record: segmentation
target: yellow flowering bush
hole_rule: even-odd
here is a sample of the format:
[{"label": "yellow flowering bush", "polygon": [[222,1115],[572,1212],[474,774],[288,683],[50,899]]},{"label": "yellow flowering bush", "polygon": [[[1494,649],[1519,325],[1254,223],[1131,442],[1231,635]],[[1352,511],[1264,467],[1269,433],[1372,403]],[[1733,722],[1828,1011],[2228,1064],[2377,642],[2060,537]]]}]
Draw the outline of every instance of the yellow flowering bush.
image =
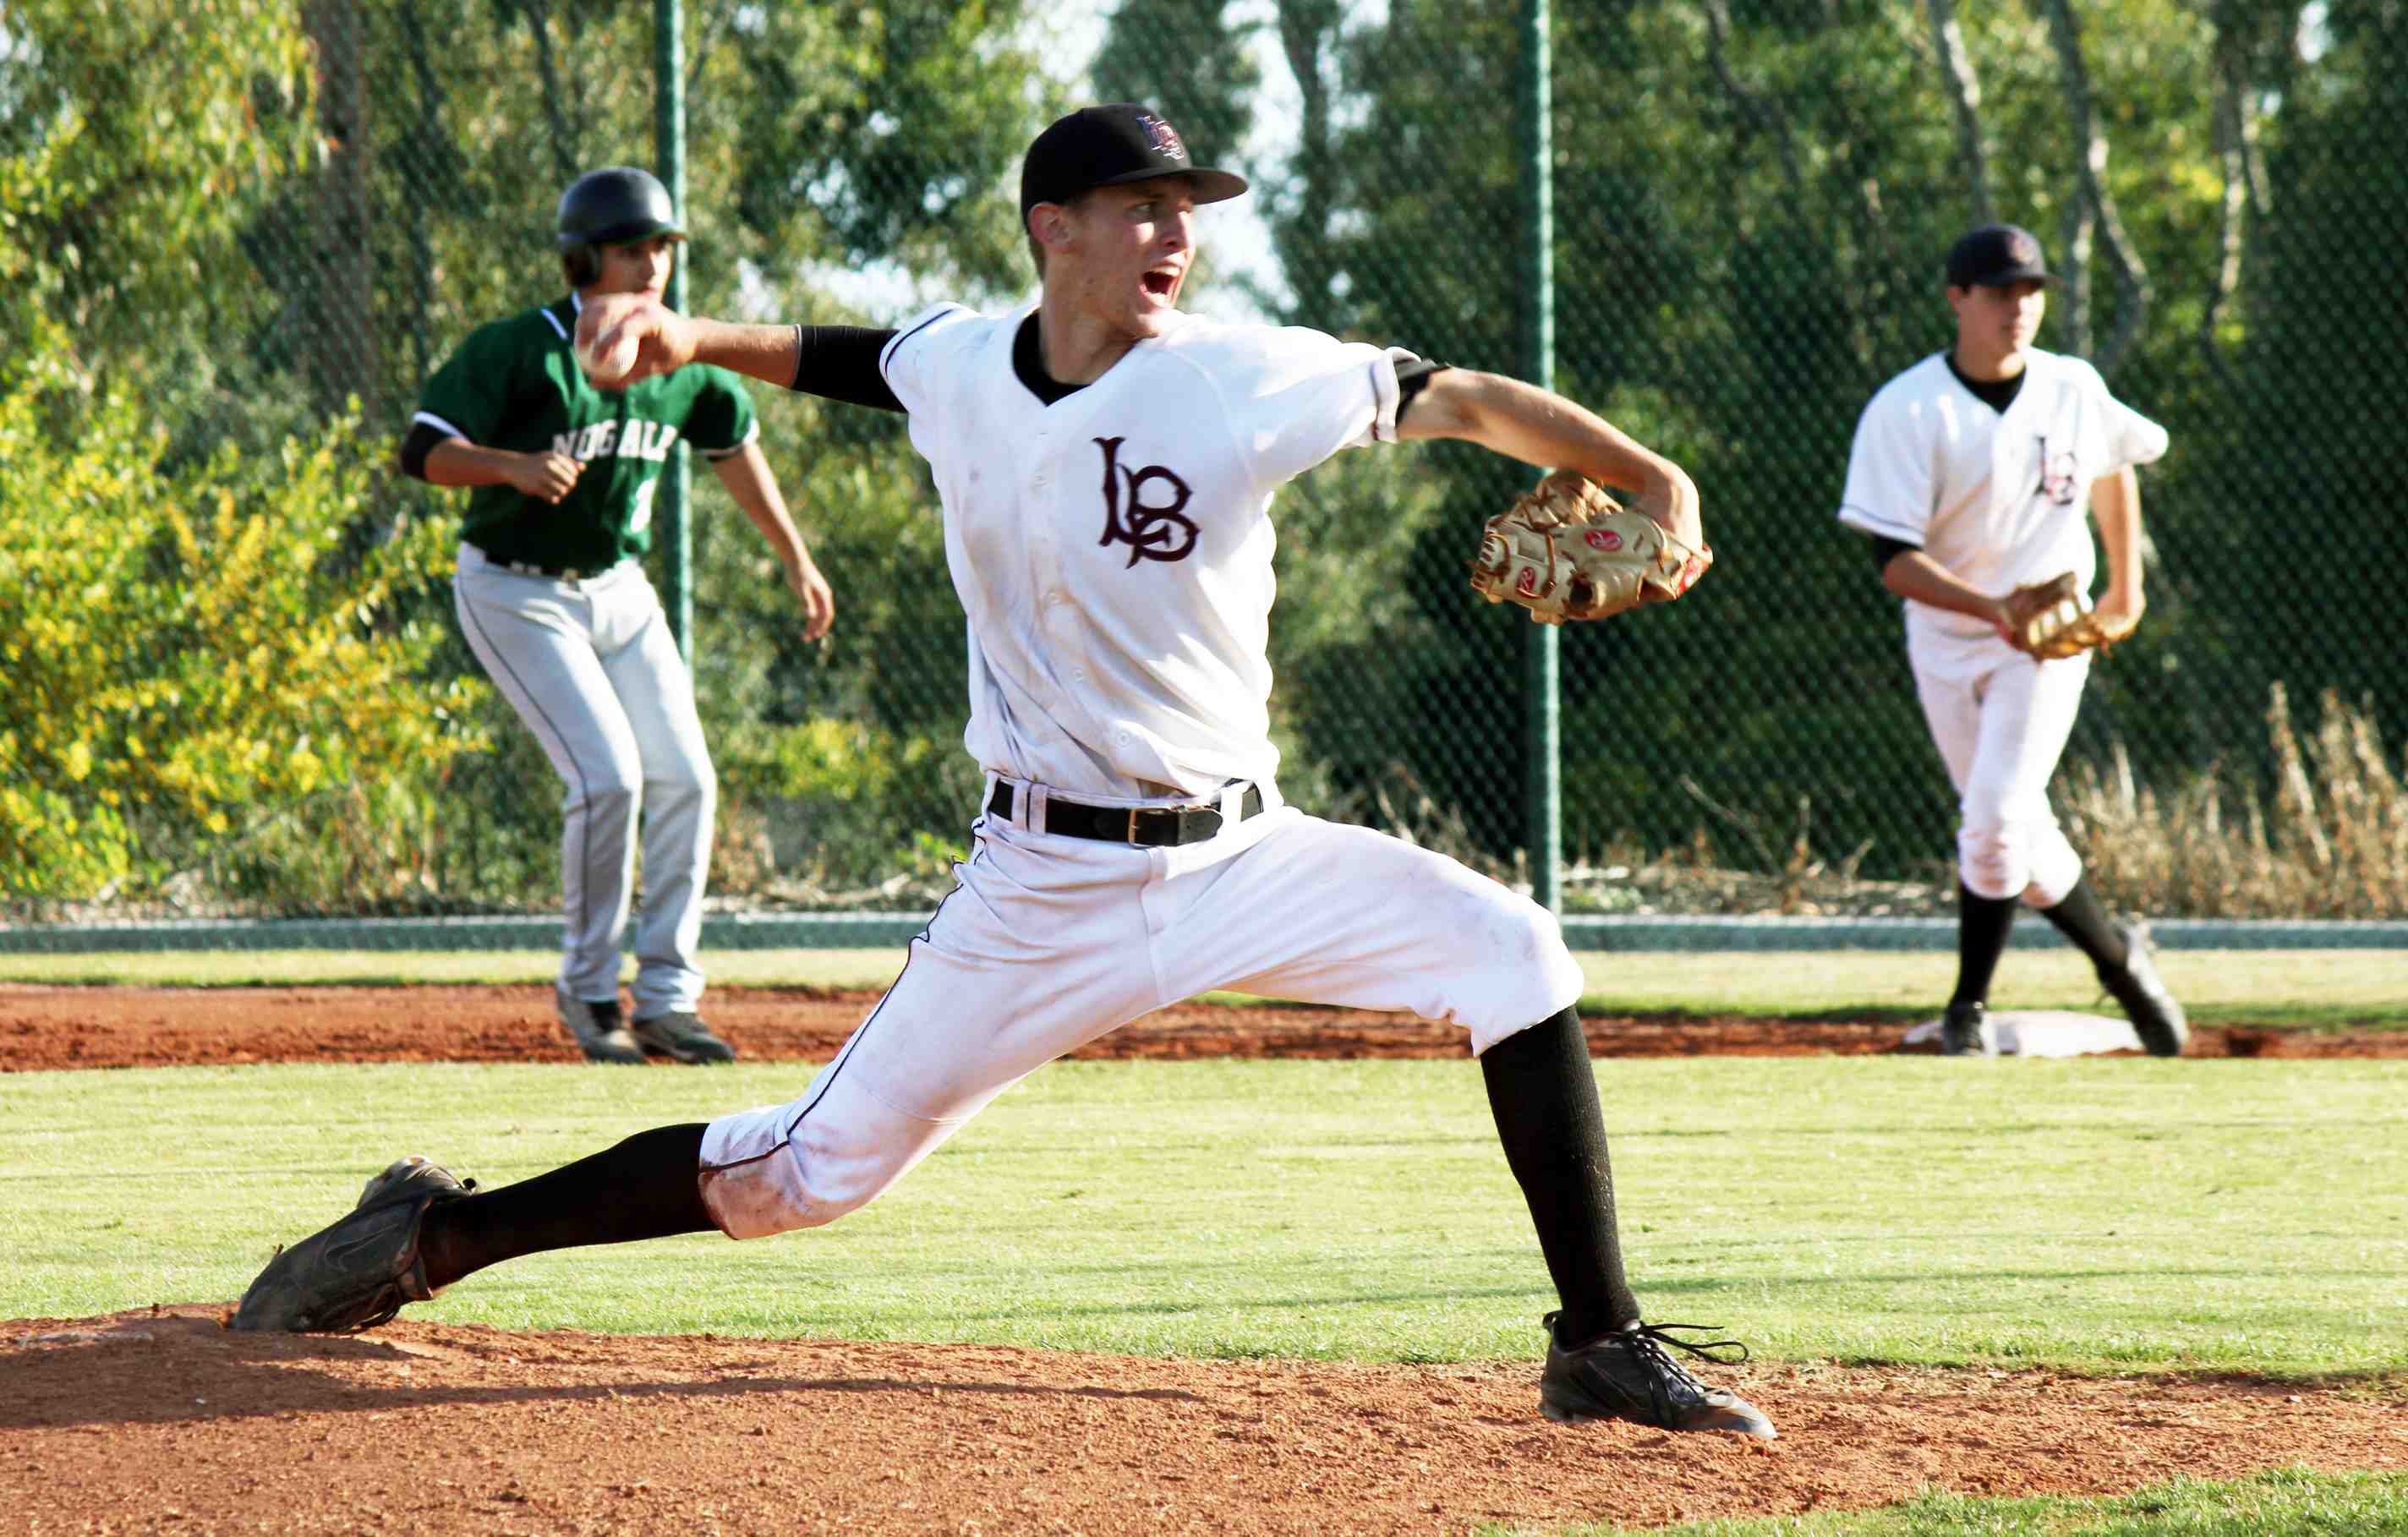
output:
[{"label": "yellow flowering bush", "polygon": [[395,779],[432,783],[454,755],[482,743],[468,719],[483,685],[460,678],[430,682],[423,665],[444,638],[439,608],[423,597],[449,565],[449,540],[423,523],[372,536],[375,486],[386,455],[345,420],[311,439],[287,438],[276,455],[246,457],[230,449],[177,467],[132,398],[90,386],[37,347],[0,396],[0,898],[60,900],[143,892],[251,826],[337,793]]}]

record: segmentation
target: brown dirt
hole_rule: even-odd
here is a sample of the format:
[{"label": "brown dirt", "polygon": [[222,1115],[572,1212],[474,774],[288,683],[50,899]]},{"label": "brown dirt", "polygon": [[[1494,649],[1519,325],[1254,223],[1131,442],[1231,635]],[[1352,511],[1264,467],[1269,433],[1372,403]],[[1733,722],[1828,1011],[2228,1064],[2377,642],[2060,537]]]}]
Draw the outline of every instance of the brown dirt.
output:
[{"label": "brown dirt", "polygon": [[[579,1056],[553,1017],[549,989],[524,986],[128,988],[0,984],[0,1071],[298,1061],[575,1062]],[[1467,1052],[1460,1030],[1399,1014],[1326,1009],[1191,1003],[1158,1012],[1073,1054],[1077,1058],[1339,1057],[1460,1057]],[[1856,1055],[1905,1051],[1897,1022],[1804,1022],[1739,1017],[1703,1019],[1658,1014],[1586,1019],[1592,1053],[1600,1056]],[[709,996],[709,1021],[750,1060],[825,1060],[867,1013],[875,994],[820,990],[719,987]],[[2241,1057],[2408,1057],[2408,1031],[2337,1033],[2234,1024],[2195,1029],[2191,1056]]]},{"label": "brown dirt", "polygon": [[0,1503],[30,1530],[536,1532],[1458,1533],[1484,1520],[1553,1526],[1610,1519],[1632,1525],[1882,1505],[1930,1486],[1987,1494],[2110,1495],[2182,1472],[2226,1479],[2285,1464],[2334,1471],[2400,1467],[2408,1418],[2398,1400],[2240,1381],[2077,1380],[2033,1372],[1945,1372],[1780,1366],[1724,1372],[1784,1429],[1772,1444],[1612,1424],[1557,1428],[1536,1415],[1528,1367],[1378,1367],[1123,1358],[998,1347],[516,1333],[402,1321],[359,1339],[247,1335],[226,1331],[212,1308],[179,1307],[79,1321],[31,1320],[0,1327]]},{"label": "brown dirt", "polygon": [[[986,1346],[517,1333],[404,1319],[358,1339],[235,1335],[213,1306],[174,1306],[94,1319],[0,1321],[0,1529],[27,1531],[511,1532],[1279,1533],[1457,1533],[1480,1524],[1659,1523],[1883,1505],[1929,1487],[1996,1495],[2120,1493],[2181,1473],[2226,1479],[2273,1467],[2408,1471],[2408,1387],[2200,1379],[1764,1365],[1712,1371],[1774,1417],[1782,1441],[1671,1435],[1621,1424],[1557,1428],[1537,1416],[1531,1364],[1426,1367],[1138,1359]],[[0,986],[0,1070],[277,1061],[575,1060],[539,988],[116,989]],[[1451,1056],[1463,1053],[1459,1033],[1409,1018],[1312,1010],[1187,1007],[1150,1016],[1082,1056]],[[1855,1054],[1897,1050],[1897,1025],[1598,1018],[1588,1023],[1599,1056]],[[752,1059],[824,1058],[864,1013],[863,996],[717,988],[712,1022]],[[2194,1050],[2215,1056],[2408,1056],[2408,1039],[2229,1028],[2200,1030]]]}]

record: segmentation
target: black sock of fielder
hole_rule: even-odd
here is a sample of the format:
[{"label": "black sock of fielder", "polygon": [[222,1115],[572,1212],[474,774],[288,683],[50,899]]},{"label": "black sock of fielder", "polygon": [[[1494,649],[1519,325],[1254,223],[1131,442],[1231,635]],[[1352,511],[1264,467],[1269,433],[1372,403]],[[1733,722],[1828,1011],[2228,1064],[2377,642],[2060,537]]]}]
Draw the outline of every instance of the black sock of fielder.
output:
[{"label": "black sock of fielder", "polygon": [[1508,1162],[1526,1197],[1562,1308],[1559,1331],[1565,1342],[1578,1344],[1640,1317],[1640,1310],[1625,1276],[1619,1247],[1612,1181],[1594,1070],[1576,1013],[1570,1008],[1490,1047],[1480,1058],[1492,1111]]},{"label": "black sock of fielder", "polygon": [[554,1249],[626,1242],[716,1228],[699,1197],[699,1156],[705,1124],[695,1123],[654,1128],[630,1137],[609,1149],[526,1181],[432,1206],[420,1237],[429,1283],[437,1287],[503,1260]]},{"label": "black sock of fielder", "polygon": [[2101,972],[2121,971],[2129,961],[2128,947],[2114,927],[2111,917],[2084,875],[2057,905],[2042,910],[2042,914],[2088,956]]},{"label": "black sock of fielder", "polygon": [[1977,895],[1960,882],[1959,973],[1952,1003],[1985,1001],[2019,906],[2017,898],[1989,898]]}]

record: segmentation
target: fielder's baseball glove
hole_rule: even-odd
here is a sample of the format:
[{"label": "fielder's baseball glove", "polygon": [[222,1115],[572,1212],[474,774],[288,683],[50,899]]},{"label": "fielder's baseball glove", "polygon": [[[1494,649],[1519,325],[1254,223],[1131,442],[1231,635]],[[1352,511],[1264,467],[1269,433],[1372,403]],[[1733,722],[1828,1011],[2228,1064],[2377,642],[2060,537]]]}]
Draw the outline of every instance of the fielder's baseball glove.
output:
[{"label": "fielder's baseball glove", "polygon": [[2006,596],[2012,642],[2017,649],[2042,660],[2069,658],[2094,648],[2103,650],[2128,637],[2137,626],[2134,621],[2104,622],[2089,608],[2071,570],[2045,582],[2020,585]]},{"label": "fielder's baseball glove", "polygon": [[1603,489],[1574,472],[1557,470],[1487,524],[1471,567],[1471,586],[1490,602],[1512,601],[1527,609],[1535,622],[1553,624],[1605,618],[1641,605],[1671,601],[1689,589],[1714,560],[1711,548],[1688,549],[1649,517],[1622,509]]}]

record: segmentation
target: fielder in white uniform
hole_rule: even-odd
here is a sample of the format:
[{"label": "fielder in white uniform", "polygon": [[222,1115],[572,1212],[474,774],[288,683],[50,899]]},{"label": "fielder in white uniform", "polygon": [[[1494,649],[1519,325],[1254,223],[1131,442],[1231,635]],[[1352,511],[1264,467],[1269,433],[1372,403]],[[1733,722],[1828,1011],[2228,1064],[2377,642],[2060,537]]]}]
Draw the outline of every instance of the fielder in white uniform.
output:
[{"label": "fielder in white uniform", "polygon": [[2012,646],[2003,598],[2014,588],[2071,570],[2086,595],[2097,574],[2092,519],[2107,553],[2107,584],[2097,610],[2138,619],[2144,608],[2138,466],[2155,462],[2168,448],[2167,431],[2114,397],[2091,364],[2033,347],[2051,280],[2037,239],[2018,227],[1990,224],[1967,233],[1947,257],[1946,294],[1956,320],[1956,344],[1895,376],[1870,400],[1856,429],[1839,520],[1871,538],[1885,587],[1904,600],[1907,648],[1923,711],[1959,797],[1960,968],[1943,1024],[1942,1049],[1951,1055],[1996,1055],[1986,995],[2019,904],[2036,908],[2087,955],[2153,1054],[2179,1056],[2187,1035],[2182,1012],[2157,978],[2143,927],[2111,920],[2049,806],[2047,789],[2077,714],[2092,654],[2040,662]]},{"label": "fielder in white uniform", "polygon": [[398,1233],[403,1257],[347,1285],[396,1306],[472,1270],[533,1249],[709,1228],[743,1240],[829,1223],[874,1199],[1005,1089],[1043,1064],[1151,1011],[1215,988],[1416,1013],[1464,1028],[1562,1304],[1550,1315],[1541,1409],[1554,1419],[1624,1418],[1670,1429],[1774,1433],[1762,1413],[1679,1366],[1667,1346],[1706,1353],[1643,1321],[1623,1271],[1596,1078],[1574,1006],[1584,980],[1549,912],[1444,856],[1283,804],[1268,722],[1274,492],[1339,451],[1448,436],[1614,485],[1691,546],[1704,543],[1689,477],[1571,401],[1518,382],[1303,329],[1215,323],[1175,308],[1195,255],[1195,208],[1242,193],[1239,177],[1195,165],[1168,122],[1132,103],[1074,112],[1035,140],[1024,165],[1021,215],[1042,277],[1042,300],[996,316],[940,304],[895,329],[738,326],[679,317],[639,298],[604,300],[580,327],[595,347],[640,337],[639,378],[710,361],[828,396],[903,411],[941,497],[948,562],[969,624],[970,716],[965,743],[988,771],[971,855],[892,987],[834,1059],[793,1101],[646,1134],[568,1169],[489,1195],[437,1189],[352,1215],[255,1283],[243,1328],[329,1327],[325,1305],[283,1299],[322,1293],[365,1228]]},{"label": "fielder in white uniform", "polygon": [[[466,639],[495,685],[538,740],[565,784],[562,855],[566,926],[554,1004],[565,1027],[591,1061],[642,1065],[648,1054],[691,1064],[734,1060],[734,1052],[697,1014],[704,980],[696,956],[717,789],[685,663],[640,557],[650,549],[652,509],[672,446],[681,436],[710,461],[724,487],[778,553],[814,641],[830,627],[833,597],[795,527],[765,456],[748,393],[734,375],[707,366],[608,391],[596,389],[573,358],[570,337],[582,306],[609,294],[660,297],[683,237],[666,187],[639,167],[608,167],[580,178],[560,199],[556,233],[571,293],[563,299],[477,329],[427,381],[400,457],[403,469],[438,485],[471,487],[453,596]],[[645,883],[630,1022],[622,1015],[618,983],[631,908],[639,814]]]}]

